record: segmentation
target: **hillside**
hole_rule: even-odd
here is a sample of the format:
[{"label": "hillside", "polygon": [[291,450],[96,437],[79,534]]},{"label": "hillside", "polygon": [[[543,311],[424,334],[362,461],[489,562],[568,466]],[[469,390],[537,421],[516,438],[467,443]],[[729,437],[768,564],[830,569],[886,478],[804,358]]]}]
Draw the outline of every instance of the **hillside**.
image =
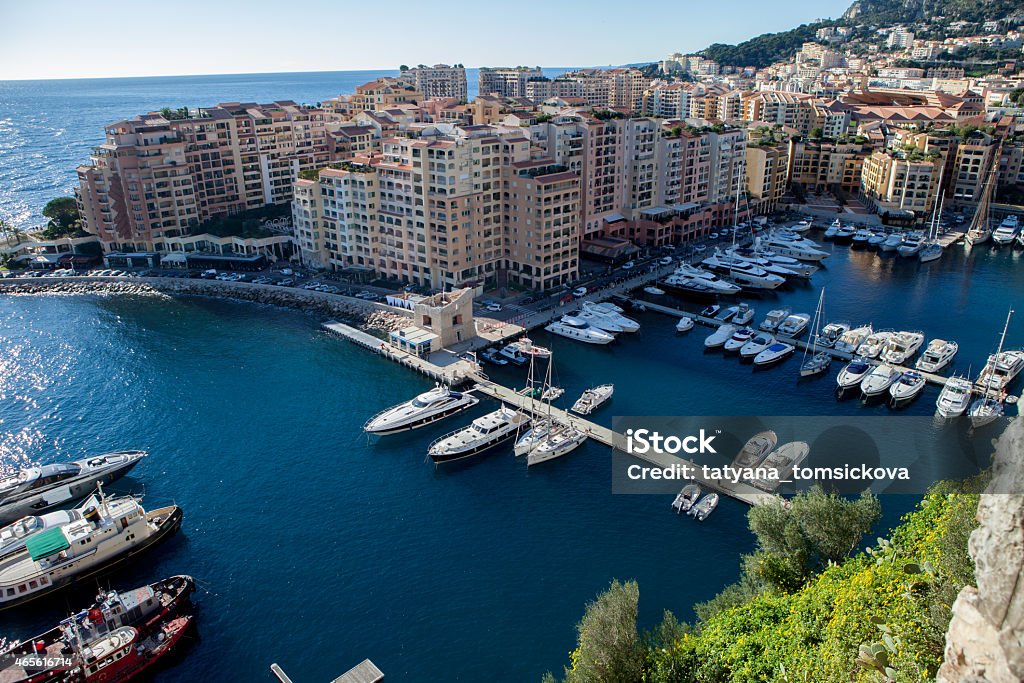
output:
[{"label": "hillside", "polygon": [[766,67],[775,62],[792,58],[804,42],[812,41],[818,28],[833,24],[836,22],[821,22],[823,23],[806,24],[784,32],[763,34],[735,45],[717,43],[710,46],[700,53],[704,56],[725,65],[740,66]]}]

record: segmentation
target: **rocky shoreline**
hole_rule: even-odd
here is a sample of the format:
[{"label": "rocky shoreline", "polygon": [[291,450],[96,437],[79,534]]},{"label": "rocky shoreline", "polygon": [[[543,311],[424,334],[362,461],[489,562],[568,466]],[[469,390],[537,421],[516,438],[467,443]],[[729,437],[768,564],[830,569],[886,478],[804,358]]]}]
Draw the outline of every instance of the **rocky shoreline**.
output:
[{"label": "rocky shoreline", "polygon": [[210,280],[159,278],[101,278],[75,277],[71,278],[36,278],[0,280],[0,294],[15,296],[36,295],[83,295],[87,294],[132,295],[198,296],[236,300],[300,310],[324,319],[337,319],[357,322],[363,328],[369,330],[393,331],[412,324],[412,319],[407,312],[387,305],[334,294],[268,285]]}]

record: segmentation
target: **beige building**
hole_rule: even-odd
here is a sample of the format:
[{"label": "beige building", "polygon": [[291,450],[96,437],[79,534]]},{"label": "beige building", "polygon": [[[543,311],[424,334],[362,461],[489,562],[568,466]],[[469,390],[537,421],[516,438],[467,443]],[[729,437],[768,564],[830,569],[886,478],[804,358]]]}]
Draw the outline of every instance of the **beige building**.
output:
[{"label": "beige building", "polygon": [[789,152],[786,144],[764,145],[747,144],[746,153],[746,189],[756,214],[766,214],[775,211],[787,188]]},{"label": "beige building", "polygon": [[479,86],[478,91],[480,95],[489,95],[493,94],[503,97],[527,97],[527,84],[530,79],[543,77],[543,73],[540,67],[531,67],[520,66],[516,67],[480,67],[479,72]]},{"label": "beige building", "polygon": [[789,159],[788,182],[792,185],[800,185],[807,191],[830,190],[841,190],[852,194],[860,190],[863,161],[872,151],[872,146],[865,141],[839,141],[827,139],[814,140],[794,138],[789,143]]},{"label": "beige building", "polygon": [[461,102],[467,102],[468,96],[465,68],[460,64],[450,66],[446,64],[439,64],[432,66],[421,65],[409,70],[409,75],[414,78],[415,90],[422,94],[424,98],[453,98]]},{"label": "beige building", "polygon": [[864,197],[871,201],[876,210],[895,210],[912,211],[920,221],[930,214],[938,195],[939,179],[942,161],[938,153],[926,156],[919,153],[908,153],[889,151],[876,151],[864,161],[862,175],[862,188]]}]

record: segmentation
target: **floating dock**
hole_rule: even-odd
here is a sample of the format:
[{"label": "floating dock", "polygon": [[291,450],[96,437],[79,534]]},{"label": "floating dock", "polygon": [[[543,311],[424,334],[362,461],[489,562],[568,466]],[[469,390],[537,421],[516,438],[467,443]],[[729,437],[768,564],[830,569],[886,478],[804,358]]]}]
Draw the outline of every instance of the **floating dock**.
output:
[{"label": "floating dock", "polygon": [[[384,675],[376,665],[369,659],[365,659],[360,663],[340,676],[334,679],[331,683],[378,683],[384,679]],[[282,683],[293,683],[290,678],[277,663],[273,663],[270,667],[271,671],[278,680]]]}]

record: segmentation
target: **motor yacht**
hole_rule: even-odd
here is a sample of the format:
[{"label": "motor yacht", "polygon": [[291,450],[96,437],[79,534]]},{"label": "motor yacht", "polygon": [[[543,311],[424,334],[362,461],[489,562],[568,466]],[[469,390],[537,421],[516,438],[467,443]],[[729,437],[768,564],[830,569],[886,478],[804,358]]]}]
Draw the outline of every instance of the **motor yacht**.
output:
[{"label": "motor yacht", "polygon": [[872,326],[870,324],[853,328],[842,334],[839,340],[834,344],[833,348],[839,352],[854,354],[860,346],[873,332]]},{"label": "motor yacht", "polygon": [[594,328],[613,334],[624,332],[624,328],[616,323],[612,318],[593,312],[585,310],[571,310],[566,315],[570,317],[584,322]]},{"label": "motor yacht", "polygon": [[737,468],[756,468],[777,445],[778,438],[775,432],[770,429],[756,434],[746,441],[744,445],[733,460],[732,465]]},{"label": "motor yacht", "polygon": [[[690,277],[678,275],[671,275],[658,284],[665,290],[677,296],[702,301],[713,301],[717,299],[721,292],[703,281]],[[736,292],[740,291],[740,287],[736,286]]]},{"label": "motor yacht", "polygon": [[752,359],[772,345],[776,340],[774,336],[769,333],[763,332],[759,332],[751,337],[739,350],[740,358],[744,360]]},{"label": "motor yacht", "polygon": [[977,382],[978,386],[983,390],[987,388],[996,392],[1005,390],[1007,386],[1024,368],[1024,351],[1016,350],[998,352],[989,356],[985,366],[979,376]]},{"label": "motor yacht", "polygon": [[832,223],[824,232],[824,238],[827,240],[833,240],[838,232],[843,227],[841,222],[839,219],[835,219]]},{"label": "motor yacht", "polygon": [[704,343],[705,349],[714,349],[722,347],[732,336],[737,331],[737,326],[730,324],[724,324],[705,339]]},{"label": "motor yacht", "polygon": [[961,376],[951,376],[946,381],[936,402],[936,415],[945,418],[955,418],[964,414],[971,402],[973,390],[973,384],[968,378]]},{"label": "motor yacht", "polygon": [[824,326],[817,338],[817,345],[826,348],[834,348],[836,344],[850,329],[851,325],[845,322],[832,322]]},{"label": "motor yacht", "polygon": [[80,517],[81,511],[73,510],[55,511],[36,516],[27,516],[1,528],[0,529],[0,557],[3,557],[24,547],[25,541],[28,537],[52,527],[67,524]]},{"label": "motor yacht", "polygon": [[865,359],[861,358],[855,358],[842,369],[837,376],[837,389],[841,393],[859,386],[864,379],[871,371],[873,366]]},{"label": "motor yacht", "polygon": [[948,341],[940,339],[933,339],[929,343],[922,355],[916,362],[915,367],[924,372],[937,373],[944,369],[953,359],[958,352],[958,344],[954,341]]},{"label": "motor yacht", "polygon": [[181,509],[173,505],[147,512],[135,497],[106,498],[101,492],[90,496],[74,519],[29,536],[22,548],[0,559],[0,610],[14,607],[116,567],[170,536],[180,527],[182,516]]},{"label": "motor yacht", "polygon": [[755,242],[755,247],[731,247],[726,250],[725,254],[754,259],[756,264],[763,260],[787,270],[797,277],[807,278],[820,270],[819,266],[787,256],[783,256],[762,246],[759,237]]},{"label": "motor yacht", "polygon": [[726,353],[732,353],[737,352],[753,337],[754,333],[749,327],[745,327],[734,330],[736,331],[724,342],[723,349]]},{"label": "motor yacht", "polygon": [[707,270],[686,264],[681,264],[673,273],[686,278],[691,278],[705,284],[720,295],[733,295],[738,293],[742,290],[738,285],[722,278],[714,273]]},{"label": "motor yacht", "polygon": [[524,365],[529,362],[530,356],[522,351],[518,343],[513,342],[502,347],[498,353],[502,357],[508,361],[516,365]]},{"label": "motor yacht", "polygon": [[736,312],[732,320],[733,324],[744,325],[749,324],[753,319],[757,311],[745,303],[740,303],[736,308]]},{"label": "motor yacht", "polygon": [[124,476],[146,456],[145,451],[129,450],[113,452],[65,463],[58,463],[26,468],[8,477],[0,479],[0,524],[14,521],[29,515],[37,515],[82,499],[94,491],[99,483],[109,483]]},{"label": "motor yacht", "polygon": [[891,331],[878,331],[869,335],[860,346],[856,350],[857,355],[871,359],[877,358],[884,348],[887,343],[894,333]]},{"label": "motor yacht", "polygon": [[902,373],[898,379],[890,386],[889,392],[891,397],[890,404],[893,408],[905,405],[909,403],[919,396],[924,390],[926,385],[926,381],[923,375],[915,371],[908,371]]},{"label": "motor yacht", "polygon": [[503,366],[508,364],[508,361],[499,354],[495,348],[488,348],[480,352],[480,358],[490,364],[498,366]]},{"label": "motor yacht", "polygon": [[794,277],[798,276],[797,272],[786,267],[775,263],[769,259],[751,255],[742,254],[737,250],[729,249],[724,253],[728,256],[760,268],[771,274],[779,275],[784,278]]},{"label": "motor yacht", "polygon": [[780,362],[792,355],[795,350],[795,346],[787,343],[776,341],[755,356],[753,362],[755,366],[766,367]]},{"label": "motor yacht", "polygon": [[761,268],[732,257],[717,253],[701,262],[711,270],[722,275],[727,275],[740,286],[758,290],[774,290],[783,285],[786,279],[778,275],[770,274]]},{"label": "motor yacht", "polygon": [[879,246],[880,251],[885,252],[892,252],[897,250],[903,243],[903,235],[898,232],[894,232],[887,237]]},{"label": "motor yacht", "polygon": [[[618,307],[608,303],[584,302],[582,308],[584,312],[599,316],[619,329],[605,331],[620,331],[630,333],[638,331],[641,325],[636,321],[623,315],[621,311],[616,310]],[[606,329],[600,324],[596,324],[597,328]]]},{"label": "motor yacht", "polygon": [[782,337],[793,338],[799,337],[807,328],[811,318],[810,314],[802,313],[796,313],[788,316],[778,325],[777,334]]},{"label": "motor yacht", "polygon": [[709,515],[713,512],[719,502],[719,494],[715,493],[710,493],[703,498],[687,511],[687,515],[693,517],[698,521],[702,522],[706,520]]},{"label": "motor yacht", "polygon": [[759,325],[760,330],[768,332],[773,332],[777,330],[779,326],[791,313],[791,309],[787,308],[781,308],[769,311],[764,320]]},{"label": "motor yacht", "polygon": [[901,372],[892,366],[884,363],[874,367],[863,379],[860,385],[863,400],[867,401],[887,393],[894,382],[901,376]]},{"label": "motor yacht", "polygon": [[834,234],[832,239],[834,243],[841,245],[851,245],[857,230],[851,226],[841,226]]},{"label": "motor yacht", "polygon": [[800,234],[808,232],[811,229],[812,225],[811,221],[803,220],[796,223],[789,227],[790,231]]},{"label": "motor yacht", "polygon": [[879,249],[888,237],[887,233],[879,232],[873,232],[869,238],[866,245],[870,248],[874,248]]},{"label": "motor yacht", "polygon": [[475,419],[470,425],[442,436],[429,445],[428,454],[434,463],[448,462],[465,458],[484,452],[515,437],[518,432],[528,427],[531,419],[521,412],[502,405],[499,409]]},{"label": "motor yacht", "polygon": [[549,332],[563,337],[587,343],[604,345],[612,342],[615,338],[613,334],[595,327],[580,318],[567,315],[558,320],[548,324],[544,329]]},{"label": "motor yacht", "polygon": [[527,455],[527,466],[532,466],[563,456],[576,449],[586,441],[587,435],[584,431],[574,426],[569,426],[564,429],[550,435],[544,439],[533,449]]},{"label": "motor yacht", "polygon": [[867,248],[869,241],[873,235],[869,230],[863,228],[856,230],[851,239],[851,244],[853,248]]},{"label": "motor yacht", "polygon": [[779,475],[778,479],[770,478],[757,478],[749,480],[752,485],[764,491],[772,492],[776,490],[781,483],[788,481],[794,470],[802,464],[809,454],[810,446],[806,442],[798,441],[783,444],[773,451],[762,461],[761,466],[767,470],[774,470]]},{"label": "motor yacht", "polygon": [[693,318],[686,316],[680,318],[675,327],[676,331],[680,333],[684,333],[694,328],[694,322]]},{"label": "motor yacht", "polygon": [[992,240],[995,245],[1002,246],[1012,244],[1017,235],[1019,227],[1019,220],[1016,215],[1011,215],[1004,219],[996,229],[992,232]]},{"label": "motor yacht", "polygon": [[643,287],[643,291],[646,293],[653,296],[660,296],[665,295],[666,291],[658,287],[651,285]]},{"label": "motor yacht", "polygon": [[924,333],[913,331],[901,331],[891,335],[879,355],[881,360],[894,365],[904,365],[916,353],[923,343],[924,339]]},{"label": "motor yacht", "polygon": [[367,434],[387,435],[422,427],[463,411],[477,404],[479,399],[468,393],[453,391],[446,386],[438,384],[432,389],[418,395],[410,400],[391,407],[379,413],[366,422],[363,429]]},{"label": "motor yacht", "polygon": [[692,483],[683,487],[672,503],[672,509],[676,510],[677,514],[687,512],[697,502],[701,495],[701,488],[698,484]]},{"label": "motor yacht", "polygon": [[612,398],[614,391],[614,384],[603,384],[584,391],[580,398],[573,405],[571,410],[581,415],[588,415],[603,404]]},{"label": "motor yacht", "polygon": [[921,233],[916,231],[907,234],[904,239],[901,245],[898,246],[896,250],[899,256],[906,257],[916,257],[921,250],[923,245],[924,237]]}]

